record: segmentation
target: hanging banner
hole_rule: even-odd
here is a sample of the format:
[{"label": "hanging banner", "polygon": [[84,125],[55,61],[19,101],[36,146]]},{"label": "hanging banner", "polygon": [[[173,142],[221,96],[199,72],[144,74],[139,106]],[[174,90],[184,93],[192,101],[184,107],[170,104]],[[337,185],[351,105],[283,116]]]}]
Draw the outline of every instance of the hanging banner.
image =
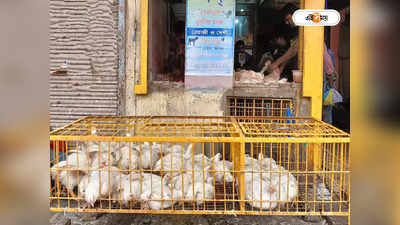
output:
[{"label": "hanging banner", "polygon": [[[186,13],[187,19],[186,24],[185,69],[186,81],[200,80],[206,77],[218,82],[218,80],[232,80],[233,72],[234,50],[234,31],[235,9],[235,0],[187,0],[187,9]],[[196,78],[191,77],[196,75]],[[220,77],[221,76],[225,77],[225,79]]]}]

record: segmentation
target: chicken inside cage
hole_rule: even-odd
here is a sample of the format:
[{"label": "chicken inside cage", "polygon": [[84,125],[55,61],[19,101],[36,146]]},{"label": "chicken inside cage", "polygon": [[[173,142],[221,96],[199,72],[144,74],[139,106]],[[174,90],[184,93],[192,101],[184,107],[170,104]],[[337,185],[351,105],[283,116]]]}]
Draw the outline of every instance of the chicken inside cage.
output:
[{"label": "chicken inside cage", "polygon": [[[182,144],[146,142],[141,143],[127,142],[98,142],[90,141],[81,143],[77,142],[74,147],[71,146],[64,158],[54,157],[51,169],[52,187],[53,195],[65,200],[76,199],[82,207],[97,207],[96,204],[106,200],[115,204],[119,203],[121,207],[132,207],[157,210],[170,208],[175,204],[183,206],[184,204],[191,203],[195,206],[205,206],[206,202],[214,201],[219,197],[215,190],[222,185],[225,192],[234,181],[232,163],[223,150],[217,152],[216,144],[203,144],[194,148],[192,143]],[[52,155],[61,154],[54,151]],[[222,198],[227,197],[226,193]]]},{"label": "chicken inside cage", "polygon": [[[233,150],[231,143],[188,143],[124,142],[72,142],[61,159],[55,157],[52,162],[51,177],[53,181],[52,194],[56,200],[75,201],[76,207],[87,208],[109,207],[114,208],[150,210],[175,209],[238,209],[241,202],[245,202],[250,209],[275,210],[278,206],[298,200],[299,186],[296,173],[292,173],[294,162],[289,161],[289,156],[275,145],[252,144],[247,147],[249,151],[244,158],[244,167],[240,168],[240,163],[232,159]],[[244,199],[240,199],[240,191],[244,191]],[[292,161],[302,160],[294,157]],[[241,175],[244,183],[240,183]]]},{"label": "chicken inside cage", "polygon": [[89,117],[52,133],[51,170],[50,209],[55,212],[103,212],[118,213],[227,214],[270,215],[348,215],[350,210],[350,152],[348,135],[324,123],[308,118],[261,118],[159,117],[149,118],[129,117],[123,118]]}]

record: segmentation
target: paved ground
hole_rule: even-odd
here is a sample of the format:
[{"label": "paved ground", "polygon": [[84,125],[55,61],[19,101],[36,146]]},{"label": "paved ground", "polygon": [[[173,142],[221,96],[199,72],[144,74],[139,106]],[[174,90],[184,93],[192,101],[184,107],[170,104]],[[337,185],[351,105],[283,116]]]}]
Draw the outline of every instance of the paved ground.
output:
[{"label": "paved ground", "polygon": [[345,218],[322,218],[314,217],[306,219],[308,222],[304,220],[306,218],[296,217],[266,216],[229,216],[209,215],[205,216],[199,215],[153,215],[131,214],[82,214],[58,213],[53,216],[50,221],[50,225],[341,225],[346,224]]}]

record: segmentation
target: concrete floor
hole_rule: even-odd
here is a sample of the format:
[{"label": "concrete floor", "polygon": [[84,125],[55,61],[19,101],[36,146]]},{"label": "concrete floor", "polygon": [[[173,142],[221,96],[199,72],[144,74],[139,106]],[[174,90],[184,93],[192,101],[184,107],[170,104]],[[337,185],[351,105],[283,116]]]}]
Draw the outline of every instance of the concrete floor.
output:
[{"label": "concrete floor", "polygon": [[153,215],[131,214],[86,214],[58,213],[53,215],[50,221],[50,225],[162,225],[240,225],[342,225],[347,224],[346,218],[341,217],[329,218],[312,217],[307,219],[299,217],[267,216],[233,216],[211,215],[204,216],[202,215]]}]

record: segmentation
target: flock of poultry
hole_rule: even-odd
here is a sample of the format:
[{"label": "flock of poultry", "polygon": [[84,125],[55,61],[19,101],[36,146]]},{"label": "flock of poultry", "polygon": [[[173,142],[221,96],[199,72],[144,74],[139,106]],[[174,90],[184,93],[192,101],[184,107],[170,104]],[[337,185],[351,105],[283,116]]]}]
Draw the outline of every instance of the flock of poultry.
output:
[{"label": "flock of poultry", "polygon": [[[192,143],[185,148],[181,145],[173,145],[143,142],[144,144],[96,142],[92,141],[80,146],[80,150],[73,150],[64,160],[53,165],[51,169],[51,176],[55,182],[63,185],[71,196],[76,197],[74,189],[78,187],[77,192],[79,198],[85,200],[84,207],[94,207],[97,200],[106,199],[121,203],[126,208],[130,202],[140,202],[143,209],[159,210],[172,207],[176,202],[181,203],[190,201],[194,202],[199,206],[207,201],[215,201],[215,184],[238,183],[232,174],[233,168],[232,162],[222,159],[222,154],[218,153],[210,158],[203,154],[195,154],[192,149]],[[274,209],[281,203],[292,201],[297,195],[297,182],[295,177],[278,164],[271,158],[263,158],[261,153],[257,159],[246,155],[245,166],[245,196],[251,206],[264,209]]]}]

